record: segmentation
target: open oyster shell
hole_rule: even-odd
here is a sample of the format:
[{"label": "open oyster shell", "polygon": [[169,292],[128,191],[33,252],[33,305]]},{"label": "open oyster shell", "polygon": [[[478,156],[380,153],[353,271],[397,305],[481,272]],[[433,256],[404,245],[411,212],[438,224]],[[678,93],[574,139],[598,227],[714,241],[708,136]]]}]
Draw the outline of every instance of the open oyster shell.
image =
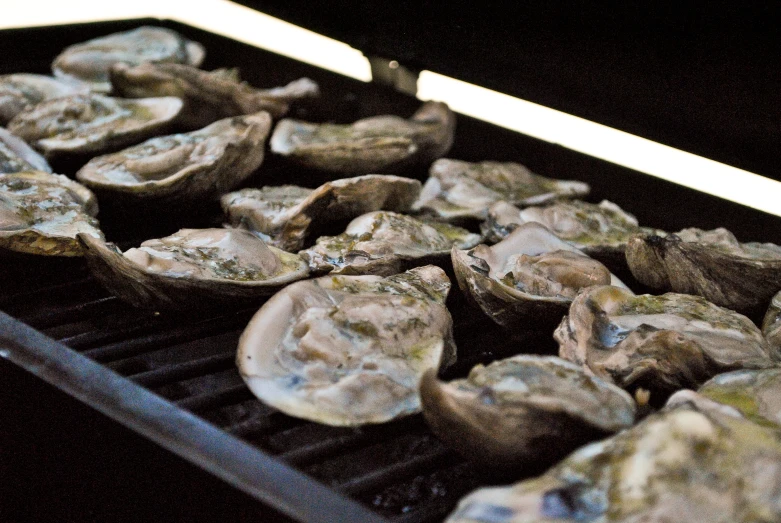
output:
[{"label": "open oyster shell", "polygon": [[651,399],[659,402],[677,389],[697,387],[716,374],[743,368],[756,369],[774,367],[781,359],[781,351],[770,347],[757,327],[746,317],[735,312],[715,305],[698,296],[670,293],[659,296],[647,295],[636,296],[625,290],[609,286],[597,286],[585,290],[576,297],[554,335],[559,344],[559,356],[584,366],[587,371],[625,388],[642,388],[651,391]]},{"label": "open oyster shell", "polygon": [[699,295],[716,304],[740,312],[759,322],[766,310],[773,295],[781,289],[781,246],[769,243],[739,243],[732,233],[722,228],[709,231],[691,228],[664,237],[654,236],[638,236],[629,241],[626,252],[627,261],[630,269],[638,281],[654,289]]},{"label": "open oyster shell", "polygon": [[498,201],[506,201],[516,205],[535,205],[561,198],[574,198],[587,195],[591,189],[585,182],[551,179],[535,174],[521,164],[510,162],[496,162],[490,161],[475,163],[449,159],[439,159],[429,169],[430,178],[426,181],[420,197],[413,208],[431,212],[440,218],[450,221],[456,221],[468,218],[485,219],[490,205]]},{"label": "open oyster shell", "polygon": [[183,204],[191,204],[212,198],[239,185],[259,167],[264,158],[264,144],[271,127],[271,119],[266,111],[251,115],[239,116],[218,121],[198,131],[153,138],[119,152],[94,158],[76,173],[77,179],[100,194],[133,202],[150,201]]},{"label": "open oyster shell", "polygon": [[270,299],[252,319],[240,339],[237,357],[239,371],[252,392],[264,402],[290,415],[330,425],[352,426],[386,421],[419,411],[418,382],[425,371],[449,365],[455,360],[455,346],[452,337],[452,319],[444,304],[450,287],[449,279],[439,267],[425,266],[385,278],[374,276],[332,276],[296,283],[287,287]]},{"label": "open oyster shell", "polygon": [[99,282],[112,293],[137,307],[156,309],[178,309],[211,308],[227,304],[233,305],[258,302],[262,298],[272,294],[284,285],[308,276],[306,264],[297,256],[269,246],[249,232],[235,229],[183,229],[170,236],[143,242],[140,247],[127,250],[123,253],[114,245],[93,237],[79,235],[90,270]]},{"label": "open oyster shell", "polygon": [[440,222],[425,222],[413,217],[388,211],[376,211],[362,215],[350,222],[344,233],[334,237],[326,236],[319,238],[314,246],[299,253],[309,264],[313,272],[329,272],[333,274],[368,274],[387,275],[399,272],[406,267],[446,260],[452,247],[469,248],[480,242],[480,236],[464,229]]},{"label": "open oyster shell", "polygon": [[18,114],[9,122],[8,129],[50,157],[61,155],[96,154],[110,152],[141,141],[154,135],[164,133],[182,108],[182,102],[179,98],[168,97],[128,100],[91,94],[70,96],[48,100]]},{"label": "open oyster shell", "polygon": [[310,189],[294,186],[269,186],[258,189],[250,188],[227,194],[221,198],[222,207],[232,226],[245,227],[259,235],[270,244],[292,252],[302,249],[313,222],[318,225],[353,218],[369,212],[383,209],[398,212],[407,211],[420,192],[421,184],[417,180],[390,175],[370,175],[341,179],[325,183],[316,189]]},{"label": "open oyster shell", "polygon": [[717,375],[701,386],[698,390],[699,394],[710,399],[735,408],[748,418],[757,423],[769,426],[781,427],[781,368],[775,368],[752,370],[741,370]]},{"label": "open oyster shell", "polygon": [[451,256],[459,287],[494,321],[504,327],[511,329],[521,328],[525,325],[542,330],[554,328],[566,313],[579,289],[593,285],[616,285],[625,288],[624,284],[598,261],[590,258],[568,243],[560,239],[544,226],[535,222],[529,222],[518,227],[504,240],[492,247],[482,244],[470,250],[453,249]]},{"label": "open oyster shell", "polygon": [[762,322],[762,332],[765,337],[772,347],[781,349],[781,290],[772,297],[769,307]]},{"label": "open oyster shell", "polygon": [[52,69],[55,76],[68,79],[73,79],[88,83],[93,91],[108,93],[111,89],[109,78],[109,71],[114,64],[120,63],[134,65],[150,62],[166,62],[187,64],[198,67],[205,57],[205,50],[199,43],[188,40],[173,30],[157,27],[143,26],[132,30],[112,34],[67,47],[52,63]]},{"label": "open oyster shell", "polygon": [[22,73],[0,75],[0,125],[5,125],[17,114],[22,111],[28,109],[41,102],[49,99],[77,94],[85,94],[89,93],[89,87],[81,83],[71,82],[43,75]]},{"label": "open oyster shell", "polygon": [[533,206],[520,209],[507,202],[497,202],[488,209],[487,220],[482,226],[483,233],[488,241],[500,241],[519,225],[524,223],[535,222],[543,224],[559,237],[576,247],[586,254],[604,263],[612,270],[626,269],[625,251],[628,240],[633,236],[639,234],[665,235],[663,231],[646,227],[640,227],[636,218],[612,202],[604,200],[598,204],[589,203],[578,200],[565,200],[552,203],[542,206]]},{"label": "open oyster shell", "polygon": [[285,86],[269,89],[258,89],[239,81],[237,72],[233,70],[204,71],[191,66],[172,63],[145,63],[134,67],[124,64],[116,64],[111,71],[111,79],[115,92],[124,97],[137,98],[164,96],[175,96],[184,99],[184,107],[180,120],[188,127],[198,128],[223,118],[265,111],[269,112],[274,118],[280,118],[288,112],[290,104],[298,100],[319,96],[319,86],[307,77],[296,80]]},{"label": "open oyster shell", "polygon": [[283,119],[277,124],[270,141],[271,150],[307,167],[337,173],[355,175],[377,172],[391,173],[415,164],[425,164],[445,154],[451,147],[455,129],[455,116],[445,103],[437,102],[425,102],[408,121],[397,116],[385,115],[362,119],[348,125],[309,123],[291,119]]},{"label": "open oyster shell", "polygon": [[82,250],[75,237],[80,233],[90,238],[103,239],[96,218],[98,211],[97,200],[87,188],[61,175],[37,171],[0,174],[0,247],[23,253],[52,256],[82,256]]},{"label": "open oyster shell", "polygon": [[28,171],[40,171],[51,173],[52,170],[47,161],[22,140],[16,136],[4,129],[0,127],[0,174]]},{"label": "open oyster shell", "polygon": [[505,487],[479,489],[464,498],[446,521],[450,523],[533,523],[596,522],[629,523],[651,522],[684,523],[698,521],[711,523],[768,522],[781,520],[781,502],[777,494],[781,481],[781,431],[755,424],[730,409],[710,408],[690,401],[680,403],[648,417],[637,425],[610,438],[581,448],[542,476]]},{"label": "open oyster shell", "polygon": [[581,445],[631,426],[635,416],[635,402],[625,391],[596,377],[588,376],[578,366],[556,357],[520,355],[496,361],[486,366],[478,365],[471,370],[467,378],[444,383],[437,380],[434,370],[428,371],[421,380],[420,391],[424,417],[436,435],[469,459],[484,467],[544,470]]}]

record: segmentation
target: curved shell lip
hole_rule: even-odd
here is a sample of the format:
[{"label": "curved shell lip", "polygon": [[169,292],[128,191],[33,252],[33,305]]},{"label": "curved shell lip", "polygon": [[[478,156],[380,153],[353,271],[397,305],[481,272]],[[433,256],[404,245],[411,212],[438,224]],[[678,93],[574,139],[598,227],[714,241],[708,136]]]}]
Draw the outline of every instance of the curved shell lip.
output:
[{"label": "curved shell lip", "polygon": [[[144,199],[160,198],[187,190],[192,183],[192,179],[199,176],[219,176],[218,170],[229,159],[234,157],[233,153],[246,148],[244,141],[250,134],[257,131],[262,137],[259,142],[265,142],[271,127],[271,117],[267,112],[263,111],[254,115],[245,115],[244,118],[253,118],[252,128],[246,129],[238,139],[228,141],[221,145],[219,155],[210,154],[209,160],[189,164],[168,176],[159,179],[127,184],[114,183],[99,175],[99,169],[94,167],[97,157],[86,164],[76,174],[76,178],[81,182],[96,190],[122,194]],[[258,161],[251,161],[249,166],[242,170],[247,172],[232,186],[240,183],[260,166],[264,157],[264,149],[259,147],[256,154]],[[205,190],[214,190],[220,179],[216,178]],[[238,117],[231,117],[220,121],[200,130],[204,131],[209,127]],[[123,150],[106,156],[122,155]],[[241,160],[245,160],[251,155],[244,155]],[[190,199],[196,198],[190,194]]]},{"label": "curved shell lip", "polygon": [[[168,309],[206,308],[232,303],[252,302],[272,294],[289,283],[305,278],[309,272],[306,263],[302,260],[298,262],[298,269],[262,281],[242,281],[214,278],[186,278],[145,271],[142,267],[125,258],[116,246],[99,239],[80,234],[76,237],[83,249],[85,258],[92,273],[110,292],[141,308],[158,307]],[[293,260],[296,255],[277,250],[276,255]]]},{"label": "curved shell lip", "polygon": [[26,98],[21,99],[14,93],[14,89],[12,86],[10,97],[3,98],[3,82],[8,82],[30,86],[43,96],[44,101],[52,98],[76,94],[89,94],[89,86],[81,82],[39,74],[25,73],[14,73],[6,75],[0,75],[0,125],[4,125],[14,117],[19,112],[31,106]]},{"label": "curved shell lip", "polygon": [[0,143],[4,143],[19,159],[25,162],[29,166],[31,170],[39,171],[47,173],[53,173],[52,169],[44,157],[39,154],[33,149],[23,140],[0,126]]}]

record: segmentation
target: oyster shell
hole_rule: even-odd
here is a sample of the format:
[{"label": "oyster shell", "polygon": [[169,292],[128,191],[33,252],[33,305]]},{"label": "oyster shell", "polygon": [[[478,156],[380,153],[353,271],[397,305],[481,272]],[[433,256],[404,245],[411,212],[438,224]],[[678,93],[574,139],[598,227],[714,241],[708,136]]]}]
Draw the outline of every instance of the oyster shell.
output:
[{"label": "oyster shell", "polygon": [[136,65],[148,62],[166,62],[187,64],[198,67],[205,57],[205,51],[201,44],[187,39],[173,30],[157,27],[143,26],[132,30],[111,34],[67,47],[52,63],[52,69],[55,76],[68,79],[74,79],[88,83],[93,91],[108,93],[111,89],[109,78],[109,71],[114,64],[120,63]]},{"label": "oyster shell", "polygon": [[61,175],[35,171],[0,174],[0,247],[14,251],[31,254],[69,257],[82,255],[82,251],[76,239],[77,234],[81,233],[88,237],[103,238],[95,217],[98,211],[97,200],[87,188]]},{"label": "oyster shell", "polygon": [[426,181],[420,197],[414,208],[418,210],[430,211],[440,218],[452,221],[468,218],[485,219],[490,205],[498,201],[507,201],[517,205],[535,205],[561,198],[574,198],[587,195],[591,189],[585,182],[551,179],[535,174],[521,164],[510,162],[496,162],[490,161],[475,163],[449,159],[439,159],[429,169],[430,178]]},{"label": "oyster shell", "polygon": [[617,285],[625,288],[624,284],[598,261],[590,258],[568,243],[560,239],[544,226],[534,221],[518,226],[506,239],[493,246],[480,245],[470,250],[453,249],[451,256],[459,287],[495,322],[506,328],[517,329],[527,323],[541,330],[554,328],[566,313],[579,289],[593,285]]},{"label": "oyster shell", "polygon": [[407,211],[420,192],[421,184],[417,180],[390,175],[369,175],[330,181],[314,190],[295,186],[269,186],[258,189],[250,188],[227,194],[221,198],[222,207],[232,226],[245,227],[259,235],[270,244],[292,252],[302,248],[313,222],[319,225],[355,217],[368,212],[383,209],[400,212]]},{"label": "oyster shell", "polygon": [[741,370],[717,375],[701,386],[698,390],[699,394],[710,399],[737,409],[745,416],[753,421],[764,425],[781,427],[781,368],[771,368],[758,370]]},{"label": "oyster shell", "polygon": [[487,220],[482,226],[483,233],[488,241],[500,241],[519,225],[528,222],[535,222],[543,224],[559,237],[576,247],[586,254],[606,264],[611,270],[626,269],[625,251],[628,240],[633,236],[639,234],[665,235],[663,231],[646,227],[640,227],[635,217],[627,213],[614,203],[603,199],[598,205],[577,200],[558,201],[544,206],[534,206],[520,209],[507,202],[497,202],[488,209]]},{"label": "oyster shell", "polygon": [[440,222],[425,222],[409,216],[388,211],[375,211],[360,216],[351,221],[344,233],[334,237],[326,236],[319,238],[314,246],[299,253],[309,264],[312,272],[329,272],[333,274],[370,274],[387,275],[400,272],[405,265],[422,265],[430,261],[446,259],[452,247],[469,248],[480,242],[480,236],[464,229]]},{"label": "oyster shell", "polygon": [[284,285],[307,276],[308,272],[306,265],[298,256],[270,247],[249,232],[235,229],[183,229],[170,236],[146,241],[137,248],[130,249],[122,253],[115,245],[84,235],[78,237],[83,246],[86,260],[92,273],[106,289],[137,307],[159,309],[188,309],[252,303],[275,292]]},{"label": "oyster shell", "polygon": [[425,164],[445,154],[451,147],[455,129],[455,116],[445,103],[438,102],[425,102],[408,121],[397,116],[384,115],[361,119],[350,125],[316,124],[290,119],[283,119],[277,124],[270,141],[271,150],[300,164],[316,169],[343,174],[356,175],[374,172],[395,172],[413,164]]},{"label": "oyster shell", "polygon": [[89,90],[88,86],[80,83],[70,82],[44,75],[21,73],[0,76],[0,125],[5,125],[17,114],[22,111],[28,109],[41,102],[49,99],[77,94],[87,94]]},{"label": "oyster shell", "polygon": [[385,278],[374,276],[332,276],[296,283],[287,287],[270,299],[252,319],[240,339],[237,357],[239,371],[252,392],[264,402],[290,415],[330,425],[351,426],[388,421],[421,410],[417,384],[425,371],[449,365],[455,360],[455,347],[452,337],[452,320],[444,303],[451,285],[443,270],[434,266],[425,266]]},{"label": "oyster shell", "polygon": [[637,425],[603,441],[584,446],[542,476],[505,487],[479,489],[465,497],[446,521],[450,523],[525,523],[602,522],[625,523],[656,522],[673,523],[706,522],[711,523],[768,522],[781,520],[781,501],[777,493],[781,487],[781,432],[756,424],[722,408],[706,408],[693,402],[684,402],[648,417]]},{"label": "oyster shell", "polygon": [[269,89],[258,89],[239,81],[236,70],[204,71],[191,66],[172,63],[146,63],[132,67],[125,64],[117,64],[111,70],[111,79],[115,92],[124,97],[137,98],[164,96],[175,96],[184,99],[184,108],[180,119],[186,126],[198,128],[223,118],[265,111],[269,112],[274,118],[279,118],[288,112],[290,104],[298,100],[319,96],[319,86],[307,77],[296,80],[285,86]]},{"label": "oyster shell", "polygon": [[698,296],[670,293],[659,296],[647,295],[636,296],[625,290],[609,286],[597,286],[585,290],[576,297],[554,335],[559,344],[559,356],[584,366],[587,371],[625,388],[642,388],[651,391],[653,400],[665,399],[670,393],[683,388],[696,388],[718,373],[744,368],[754,369],[774,367],[781,359],[781,351],[770,348],[759,330],[748,318],[735,312],[715,305]]},{"label": "oyster shell", "polygon": [[182,102],[179,98],[168,97],[128,100],[92,94],[63,97],[46,101],[20,113],[9,122],[8,129],[41,151],[48,157],[91,153],[98,154],[112,151],[141,141],[154,135],[163,133],[182,109]]},{"label": "oyster shell", "polygon": [[638,281],[658,291],[671,291],[699,295],[718,305],[732,309],[748,316],[757,321],[761,320],[773,295],[781,289],[781,246],[769,243],[741,243],[726,229],[721,228],[710,231],[689,228],[663,238],[656,236],[639,236],[631,239],[627,246],[626,255],[629,268]]},{"label": "oyster shell", "polygon": [[24,141],[2,128],[0,128],[0,174],[27,171],[40,171],[51,173],[52,170],[47,161],[39,154],[27,145]]},{"label": "oyster shell", "polygon": [[765,337],[772,347],[781,349],[781,291],[774,295],[771,301],[762,323],[762,332]]},{"label": "oyster shell", "polygon": [[264,143],[270,131],[272,118],[265,111],[255,114],[228,118],[214,123],[198,131],[153,138],[119,152],[94,158],[75,174],[78,180],[101,194],[109,195],[133,202],[149,201],[193,204],[216,196],[239,185],[259,167],[264,158]]},{"label": "oyster shell", "polygon": [[578,366],[556,357],[520,355],[496,361],[486,366],[478,365],[471,370],[467,378],[444,383],[437,380],[434,370],[428,371],[421,380],[420,391],[424,417],[436,435],[469,459],[487,467],[543,470],[583,444],[631,426],[635,416],[635,402],[625,391],[598,378],[586,375]]}]

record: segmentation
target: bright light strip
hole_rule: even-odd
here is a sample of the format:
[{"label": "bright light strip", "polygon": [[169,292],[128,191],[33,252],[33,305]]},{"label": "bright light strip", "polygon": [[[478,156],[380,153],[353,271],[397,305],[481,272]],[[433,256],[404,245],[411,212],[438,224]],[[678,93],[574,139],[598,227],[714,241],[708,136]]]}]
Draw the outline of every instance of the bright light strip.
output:
[{"label": "bright light strip", "polygon": [[418,98],[422,100],[439,100],[448,104],[454,111],[589,155],[697,190],[776,215],[781,216],[781,183],[752,173],[574,116],[530,102],[428,71],[422,71],[418,81]]}]

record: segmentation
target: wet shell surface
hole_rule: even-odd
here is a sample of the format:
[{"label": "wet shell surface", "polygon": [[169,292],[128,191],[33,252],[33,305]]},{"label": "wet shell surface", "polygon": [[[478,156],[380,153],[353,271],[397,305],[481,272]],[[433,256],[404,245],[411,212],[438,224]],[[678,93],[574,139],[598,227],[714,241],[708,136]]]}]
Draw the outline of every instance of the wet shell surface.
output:
[{"label": "wet shell surface", "polygon": [[510,486],[479,489],[462,499],[455,511],[445,520],[449,523],[530,523],[601,522],[624,523],[657,522],[673,523],[706,522],[711,523],[768,522],[781,520],[781,503],[777,494],[781,480],[781,431],[750,422],[732,409],[702,402],[685,401],[648,417],[634,427],[627,429],[608,439],[582,447],[542,476]]},{"label": "wet shell surface", "polygon": [[320,226],[326,223],[350,219],[375,210],[388,210],[396,212],[407,211],[420,192],[421,184],[417,180],[390,175],[365,175],[358,177],[342,179],[328,182],[316,189],[310,189],[294,186],[269,186],[258,189],[250,188],[227,194],[221,198],[222,207],[232,226],[246,228],[257,234],[270,244],[292,252],[301,250],[313,224]]},{"label": "wet shell surface", "polygon": [[659,296],[635,295],[617,287],[597,286],[585,290],[576,297],[554,335],[559,344],[559,355],[584,367],[586,371],[613,382],[624,388],[641,388],[651,391],[651,400],[658,402],[680,388],[696,388],[715,375],[732,370],[769,368],[777,365],[781,358],[780,350],[771,348],[755,325],[746,317],[735,312],[715,305],[698,296],[670,293]]},{"label": "wet shell surface", "polygon": [[119,152],[94,158],[76,173],[77,179],[103,196],[135,201],[151,200],[181,203],[198,203],[212,198],[237,186],[253,173],[262,163],[264,155],[264,145],[271,129],[271,118],[265,111],[257,114],[234,117],[218,121],[198,131],[153,138]]},{"label": "wet shell surface", "polygon": [[47,161],[21,139],[4,129],[0,127],[0,174],[28,171],[40,171],[51,173],[52,170]]},{"label": "wet shell surface", "polygon": [[771,301],[762,323],[762,332],[765,337],[772,347],[781,349],[781,291],[774,295]]},{"label": "wet shell surface", "polygon": [[387,115],[366,118],[347,125],[333,124],[318,124],[289,119],[282,119],[274,130],[270,143],[272,152],[285,156],[302,165],[319,170],[350,175],[373,173],[393,173],[414,164],[426,164],[445,154],[451,147],[455,129],[455,116],[446,104],[438,102],[425,102],[410,119]]},{"label": "wet shell surface", "polygon": [[66,81],[52,77],[38,74],[16,73],[18,74],[0,75],[0,125],[5,125],[17,114],[42,102],[54,98],[78,94],[86,94],[90,91],[88,86],[80,83]]},{"label": "wet shell surface", "polygon": [[560,239],[544,226],[532,221],[517,227],[507,238],[493,246],[481,245],[469,250],[452,249],[452,260],[459,286],[490,318],[500,325],[509,329],[553,329],[566,313],[579,289],[594,285],[616,285],[626,288],[623,283],[598,261],[588,257],[570,244]]},{"label": "wet shell surface", "polygon": [[629,241],[626,253],[627,261],[631,272],[639,282],[659,291],[670,291],[699,295],[716,304],[740,312],[759,322],[766,310],[774,294],[781,290],[781,247],[772,243],[738,242],[734,235],[723,228],[707,231],[691,228],[664,237],[654,236],[638,236]]},{"label": "wet shell surface", "polygon": [[400,272],[405,266],[447,261],[450,251],[453,247],[468,248],[477,244],[481,237],[464,229],[440,222],[422,221],[413,217],[388,211],[375,211],[355,218],[347,227],[344,233],[334,237],[326,236],[319,238],[314,246],[299,253],[308,261],[312,271],[316,273],[329,272],[333,274],[368,274],[387,275]]},{"label": "wet shell surface", "polygon": [[536,205],[561,198],[574,198],[587,195],[591,189],[587,184],[579,181],[557,180],[535,174],[523,165],[512,162],[494,162],[490,161],[474,163],[450,159],[440,159],[433,163],[429,171],[430,176],[425,184],[419,200],[415,205],[416,210],[431,212],[443,220],[455,221],[467,218],[476,219],[486,219],[489,206],[495,202],[504,201],[517,205]]},{"label": "wet shell surface", "polygon": [[76,239],[77,234],[83,234],[90,238],[103,239],[96,218],[98,210],[96,197],[85,187],[61,175],[35,171],[14,173],[0,174],[0,247],[22,253],[52,256],[82,256],[82,250]]},{"label": "wet shell surface", "polygon": [[43,102],[18,114],[8,125],[8,130],[20,137],[49,157],[61,155],[96,154],[114,151],[164,132],[171,124],[182,108],[182,102],[179,98],[168,97],[128,100],[93,94],[62,97]]},{"label": "wet shell surface", "polygon": [[750,370],[741,370],[717,375],[698,388],[698,393],[710,399],[735,408],[752,421],[765,425],[781,427],[781,368]]},{"label": "wet shell surface", "polygon": [[155,309],[205,309],[232,304],[256,303],[288,283],[304,278],[309,274],[306,264],[297,256],[266,245],[263,241],[246,231],[231,229],[183,229],[168,237],[145,241],[138,247],[122,252],[114,245],[95,238],[80,235],[79,240],[83,245],[87,262],[91,271],[98,281],[112,293],[137,307]]},{"label": "wet shell surface", "polygon": [[111,79],[115,92],[124,97],[135,98],[174,96],[183,99],[185,105],[180,119],[189,127],[198,128],[223,118],[266,111],[276,118],[284,116],[288,111],[291,103],[303,99],[317,97],[319,93],[318,85],[306,77],[289,83],[285,86],[268,89],[258,89],[240,81],[236,70],[203,71],[192,66],[170,63],[146,63],[133,67],[123,64],[115,65],[111,71]]},{"label": "wet shell surface", "polygon": [[445,383],[438,380],[434,371],[428,371],[421,381],[421,395],[424,417],[435,434],[466,457],[482,467],[523,470],[536,469],[543,470],[582,445],[631,426],[635,416],[635,402],[625,391],[600,379],[586,374],[578,366],[556,357],[521,355],[474,367],[466,378]]},{"label": "wet shell surface", "polygon": [[444,303],[451,284],[440,267],[425,266],[385,278],[374,276],[330,276],[292,284],[271,298],[252,319],[240,339],[237,358],[239,371],[252,392],[265,403],[289,415],[330,425],[351,426],[383,422],[420,411],[418,384],[423,372],[451,364],[455,358],[455,347],[452,337],[452,320]]},{"label": "wet shell surface", "polygon": [[188,40],[173,30],[157,27],[143,26],[132,30],[111,34],[67,47],[52,63],[52,69],[55,76],[62,78],[81,81],[87,83],[93,91],[108,93],[111,89],[109,74],[111,67],[117,63],[136,65],[148,62],[163,62],[189,64],[197,67],[202,63],[205,56],[205,50],[199,43]]}]

